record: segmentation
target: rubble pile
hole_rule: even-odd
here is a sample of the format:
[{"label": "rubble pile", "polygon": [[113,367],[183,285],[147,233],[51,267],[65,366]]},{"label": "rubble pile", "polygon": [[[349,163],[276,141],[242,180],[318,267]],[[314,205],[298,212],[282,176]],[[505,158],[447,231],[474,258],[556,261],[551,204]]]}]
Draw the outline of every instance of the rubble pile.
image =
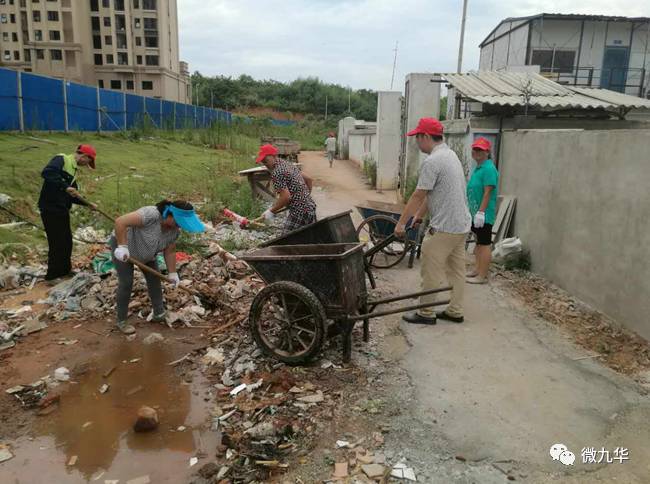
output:
[{"label": "rubble pile", "polygon": [[541,277],[526,271],[510,271],[500,270],[496,273],[505,283],[511,291],[517,295],[540,317],[570,332],[579,344],[589,350],[595,352],[595,356],[616,371],[630,375],[650,370],[650,346],[645,339],[618,325],[604,314],[595,310]]}]

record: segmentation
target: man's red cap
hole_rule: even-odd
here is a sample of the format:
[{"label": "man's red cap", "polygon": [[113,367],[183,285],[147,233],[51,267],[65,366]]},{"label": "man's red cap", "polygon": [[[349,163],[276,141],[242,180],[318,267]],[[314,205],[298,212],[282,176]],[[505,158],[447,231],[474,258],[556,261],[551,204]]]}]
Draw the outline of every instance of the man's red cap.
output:
[{"label": "man's red cap", "polygon": [[89,165],[92,169],[96,169],[95,162],[96,156],[96,152],[95,148],[91,145],[86,144],[82,144],[78,146],[76,151],[77,153],[87,155],[91,160]]},{"label": "man's red cap", "polygon": [[472,149],[479,149],[483,151],[490,151],[491,149],[491,145],[490,141],[483,137],[480,137],[476,139],[472,145]]},{"label": "man's red cap", "polygon": [[266,157],[267,156],[272,155],[276,155],[279,153],[277,149],[273,145],[269,144],[265,144],[260,147],[257,158],[256,159],[256,163],[262,163],[262,162]]},{"label": "man's red cap", "polygon": [[418,123],[417,127],[406,134],[409,136],[414,136],[418,134],[425,134],[437,136],[443,136],[443,127],[439,120],[432,118],[421,118]]}]

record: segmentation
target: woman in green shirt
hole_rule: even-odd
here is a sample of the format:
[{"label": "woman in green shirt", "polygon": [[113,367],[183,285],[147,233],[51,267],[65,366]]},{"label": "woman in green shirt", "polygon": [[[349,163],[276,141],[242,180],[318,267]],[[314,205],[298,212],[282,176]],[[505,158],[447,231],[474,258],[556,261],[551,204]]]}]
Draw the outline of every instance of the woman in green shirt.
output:
[{"label": "woman in green shirt", "polygon": [[467,282],[474,284],[483,284],[487,283],[488,276],[491,259],[492,229],[496,215],[496,209],[497,191],[499,174],[491,158],[491,142],[485,138],[479,137],[472,145],[472,157],[477,165],[467,185],[467,195],[470,212],[472,216],[472,230],[476,235],[476,246],[475,250],[476,270],[468,276]]}]

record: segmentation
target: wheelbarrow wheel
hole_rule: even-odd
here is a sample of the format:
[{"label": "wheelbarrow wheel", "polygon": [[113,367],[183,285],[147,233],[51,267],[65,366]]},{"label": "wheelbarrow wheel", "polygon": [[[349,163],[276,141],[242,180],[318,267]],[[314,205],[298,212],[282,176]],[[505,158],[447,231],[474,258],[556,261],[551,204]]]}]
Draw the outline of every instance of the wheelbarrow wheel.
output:
[{"label": "wheelbarrow wheel", "polygon": [[[357,230],[357,234],[360,241],[368,243],[370,247],[377,245],[390,236],[393,232],[397,222],[393,217],[381,214],[377,214],[367,218],[362,221]],[[372,267],[385,269],[392,267],[400,263],[405,257],[410,245],[408,241],[396,240],[371,257],[369,263]]]},{"label": "wheelbarrow wheel", "polygon": [[286,281],[281,281],[270,284],[260,291],[254,299],[251,305],[249,319],[252,334],[259,347],[268,355],[288,364],[298,364],[307,362],[318,354],[322,347],[326,325],[326,317],[324,308],[316,296],[307,288],[297,283]]}]

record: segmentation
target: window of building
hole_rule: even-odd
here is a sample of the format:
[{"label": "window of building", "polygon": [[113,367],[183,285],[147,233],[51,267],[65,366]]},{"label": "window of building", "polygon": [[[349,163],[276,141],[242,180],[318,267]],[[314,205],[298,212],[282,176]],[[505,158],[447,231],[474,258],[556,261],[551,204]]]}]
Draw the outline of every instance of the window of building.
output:
[{"label": "window of building", "polygon": [[50,41],[60,41],[61,39],[61,35],[60,31],[52,30],[50,31],[49,32],[49,37]]},{"label": "window of building", "polygon": [[103,89],[104,87],[104,81],[101,79],[99,79],[98,82],[98,87]]},{"label": "window of building", "polygon": [[142,38],[140,37],[135,37],[135,45],[137,46],[141,46],[142,44]]},{"label": "window of building", "polygon": [[107,34],[104,38],[104,44],[107,45],[112,45],[112,36],[108,35]]},{"label": "window of building", "polygon": [[90,0],[90,10],[93,12],[98,12],[99,10],[99,4],[98,0]]},{"label": "window of building", "polygon": [[132,80],[127,80],[126,83],[126,89],[129,90],[134,90],[134,81]]},{"label": "window of building", "polygon": [[147,30],[157,30],[157,19],[155,18],[144,18],[144,28]]},{"label": "window of building", "polygon": [[110,27],[111,25],[111,18],[109,17],[104,17],[103,19],[103,23],[105,27]]},{"label": "window of building", "polygon": [[115,18],[115,26],[118,31],[125,31],[126,29],[126,20],[124,15],[116,15]]},{"label": "window of building", "polygon": [[142,0],[142,8],[145,10],[156,10],[157,8],[157,4],[156,0]]},{"label": "window of building", "polygon": [[102,54],[94,54],[94,64],[97,65],[103,65],[103,58]]},{"label": "window of building", "polygon": [[3,41],[9,41],[9,33],[7,32],[3,32]]},{"label": "window of building", "polygon": [[136,62],[138,65],[142,65],[143,61],[143,59],[141,55],[137,55],[136,58]]},{"label": "window of building", "polygon": [[45,57],[44,53],[44,49],[35,49],[36,58],[40,60],[43,60]]},{"label": "window of building", "polygon": [[111,54],[107,54],[106,57],[106,64],[114,64],[114,56]]},{"label": "window of building", "polygon": [[565,73],[573,73],[574,69],[575,55],[575,51],[571,50],[555,50],[555,54],[552,50],[533,50],[531,61],[531,65],[539,65],[542,72]]},{"label": "window of building", "polygon": [[48,17],[48,21],[59,21],[59,13],[56,11],[48,11],[47,13]]},{"label": "window of building", "polygon": [[124,0],[115,0],[114,5],[116,6],[114,7],[116,11],[124,11]]},{"label": "window of building", "polygon": [[158,66],[159,64],[159,56],[155,55],[146,55],[145,57],[146,65],[151,66]]},{"label": "window of building", "polygon": [[0,23],[7,23],[7,15],[5,14],[1,14],[0,17]]},{"label": "window of building", "polygon": [[51,51],[50,49],[50,54],[51,60],[56,61],[61,61],[63,58],[62,51],[59,49],[52,49]]},{"label": "window of building", "polygon": [[105,8],[110,8],[110,0],[102,0],[102,6]]},{"label": "window of building", "polygon": [[101,49],[102,47],[101,36],[99,35],[93,35],[93,48],[96,49]]},{"label": "window of building", "polygon": [[7,60],[11,60],[11,52],[9,50],[5,50],[4,53],[4,59]]},{"label": "window of building", "polygon": [[39,41],[39,42],[43,40],[42,30],[34,30],[34,35],[35,41]]},{"label": "window of building", "polygon": [[134,9],[138,9],[139,7],[139,0],[133,0],[133,7]]},{"label": "window of building", "polygon": [[31,62],[31,51],[28,49],[24,49],[24,60],[27,62]]},{"label": "window of building", "polygon": [[32,0],[32,3],[40,3],[40,0]]},{"label": "window of building", "polygon": [[16,42],[18,41],[18,37],[17,33],[13,32],[12,35],[12,41]]},{"label": "window of building", "polygon": [[158,36],[151,36],[147,35],[146,37],[145,35],[145,46],[149,48],[157,48],[158,46]]},{"label": "window of building", "polygon": [[91,17],[91,25],[92,31],[100,31],[100,18],[98,17]]},{"label": "window of building", "polygon": [[134,21],[134,26],[137,30],[138,29],[141,27],[141,19],[139,18],[135,18]]},{"label": "window of building", "polygon": [[20,61],[20,55],[19,51],[15,51],[13,52],[14,58],[14,60],[18,61],[19,59]]},{"label": "window of building", "polygon": [[40,22],[41,20],[41,12],[37,10],[36,10],[32,12],[33,16],[33,21],[36,22]]},{"label": "window of building", "polygon": [[111,80],[110,85],[112,90],[113,89],[121,90],[121,80]]},{"label": "window of building", "polygon": [[16,24],[14,23],[16,23],[16,19],[15,14],[10,14],[10,23]]},{"label": "window of building", "polygon": [[117,56],[118,64],[119,65],[128,65],[128,54],[123,52],[118,52]]},{"label": "window of building", "polygon": [[142,81],[142,89],[145,90],[153,90],[153,81]]}]

